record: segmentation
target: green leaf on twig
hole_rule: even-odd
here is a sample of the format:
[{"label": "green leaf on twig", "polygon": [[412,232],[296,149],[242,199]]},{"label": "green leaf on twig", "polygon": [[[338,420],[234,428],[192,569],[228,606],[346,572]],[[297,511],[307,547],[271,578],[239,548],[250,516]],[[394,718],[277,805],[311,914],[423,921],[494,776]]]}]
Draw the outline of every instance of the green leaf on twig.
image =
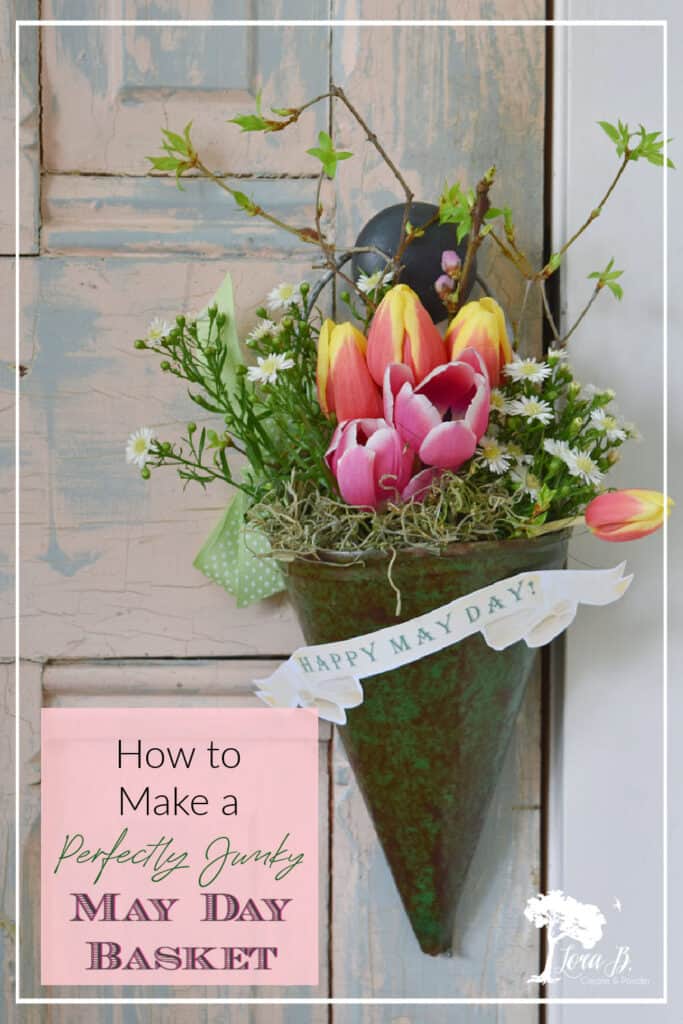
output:
[{"label": "green leaf on twig", "polygon": [[620,136],[616,127],[607,121],[598,121],[597,123],[615,144],[619,143]]},{"label": "green leaf on twig", "polygon": [[249,198],[246,194],[238,190],[233,190],[232,193],[233,198],[239,207],[252,215],[256,213],[256,205],[253,200]]},{"label": "green leaf on twig", "polygon": [[330,136],[326,132],[321,131],[318,136],[319,147],[312,148],[307,150],[308,154],[317,158],[321,163],[326,174],[331,180],[336,176],[337,162],[348,159],[354,155],[348,151],[339,151],[335,150],[333,142]]},{"label": "green leaf on twig", "polygon": [[[663,152],[664,142],[661,132],[657,131],[648,132],[642,124],[636,130],[632,130],[628,124],[618,120],[617,126],[607,121],[598,121],[597,123],[615,145],[617,156],[621,157],[628,156],[628,160],[635,161],[644,159],[656,166],[664,166],[664,156]],[[675,167],[674,163],[667,157],[667,166],[671,168]],[[673,141],[668,138],[667,143]]]},{"label": "green leaf on twig", "polygon": [[620,284],[616,283],[618,278],[622,276],[624,270],[613,270],[614,260],[613,257],[602,271],[595,271],[589,274],[588,278],[597,280],[596,288],[599,290],[606,286],[619,301],[623,296],[623,289]]},{"label": "green leaf on twig", "polygon": [[228,122],[237,124],[243,132],[265,131],[269,131],[268,122],[263,117],[253,114],[248,115],[237,115]]},{"label": "green leaf on twig", "polygon": [[157,157],[146,157],[150,162],[154,170],[175,171],[177,187],[181,190],[180,178],[184,172],[196,166],[197,156],[190,137],[191,121],[183,129],[182,135],[167,129],[162,129],[162,149],[166,155]]},{"label": "green leaf on twig", "polygon": [[162,129],[162,134],[167,138],[163,148],[178,152],[186,156],[189,155],[190,150],[189,141],[185,137],[166,129]]},{"label": "green leaf on twig", "polygon": [[263,116],[262,109],[261,90],[256,94],[256,114],[237,115],[227,122],[238,125],[243,132],[253,132],[260,131],[265,133],[279,131],[297,119],[298,111],[272,108],[273,113],[284,116],[287,120],[274,120]]},{"label": "green leaf on twig", "polygon": [[452,186],[445,185],[439,202],[439,218],[441,224],[452,223],[456,225],[456,239],[459,244],[471,230],[472,218],[472,210],[476,198],[473,190],[464,190],[457,182]]},{"label": "green leaf on twig", "polygon": [[145,158],[151,162],[153,169],[158,170],[171,170],[175,171],[181,165],[181,161],[176,158],[170,156],[160,157],[150,157]]}]

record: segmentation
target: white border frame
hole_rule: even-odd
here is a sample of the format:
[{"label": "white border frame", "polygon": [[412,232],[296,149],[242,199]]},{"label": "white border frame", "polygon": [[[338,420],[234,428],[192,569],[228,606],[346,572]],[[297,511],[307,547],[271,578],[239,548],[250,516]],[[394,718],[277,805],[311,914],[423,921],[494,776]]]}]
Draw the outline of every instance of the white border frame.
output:
[{"label": "white border frame", "polygon": [[[269,19],[102,19],[90,18],[78,20],[17,18],[14,27],[14,269],[14,339],[15,361],[14,394],[14,649],[14,783],[14,857],[14,901],[16,957],[15,1006],[289,1006],[321,1005],[326,1006],[561,1006],[577,1004],[592,1006],[669,1006],[669,916],[668,911],[669,871],[668,680],[669,674],[668,521],[663,528],[664,647],[663,670],[663,802],[663,851],[664,995],[647,998],[582,998],[566,997],[492,998],[344,998],[340,997],[287,999],[249,998],[156,999],[152,998],[44,998],[20,995],[20,885],[22,881],[19,812],[20,631],[19,626],[20,544],[19,515],[20,511],[19,402],[20,270],[19,213],[20,35],[21,28],[213,28],[220,25],[237,28],[334,28],[340,26],[355,28],[655,28],[663,29],[663,134],[665,139],[663,176],[664,221],[661,241],[665,266],[661,283],[664,329],[663,414],[664,462],[663,469],[664,491],[668,495],[668,424],[669,344],[668,327],[669,276],[668,247],[669,207],[667,166],[669,97],[668,92],[668,19],[518,19],[405,19],[401,20],[324,18],[307,20]],[[554,140],[560,139],[561,126],[554,125]],[[562,181],[553,175],[553,185]],[[559,225],[554,217],[553,230]]]}]

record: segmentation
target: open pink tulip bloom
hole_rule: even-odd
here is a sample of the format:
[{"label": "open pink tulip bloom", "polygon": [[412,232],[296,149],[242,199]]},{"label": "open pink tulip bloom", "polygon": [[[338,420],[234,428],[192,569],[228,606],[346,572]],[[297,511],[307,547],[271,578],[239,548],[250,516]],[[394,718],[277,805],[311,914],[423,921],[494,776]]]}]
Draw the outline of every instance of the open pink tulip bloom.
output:
[{"label": "open pink tulip bloom", "polygon": [[380,418],[367,418],[341,422],[336,429],[326,455],[326,460],[337,481],[342,498],[350,505],[375,508],[388,501],[406,501],[425,492],[435,475],[431,468],[413,475],[415,452],[407,447],[397,431]]},{"label": "open pink tulip bloom", "polygon": [[413,372],[405,364],[393,364],[387,368],[384,381],[384,408],[385,420],[396,428],[404,442],[416,451],[423,463],[441,470],[456,470],[474,455],[478,441],[485,434],[488,423],[490,399],[490,386],[486,372],[476,353],[466,352],[466,359],[442,365],[433,370],[415,388]]}]

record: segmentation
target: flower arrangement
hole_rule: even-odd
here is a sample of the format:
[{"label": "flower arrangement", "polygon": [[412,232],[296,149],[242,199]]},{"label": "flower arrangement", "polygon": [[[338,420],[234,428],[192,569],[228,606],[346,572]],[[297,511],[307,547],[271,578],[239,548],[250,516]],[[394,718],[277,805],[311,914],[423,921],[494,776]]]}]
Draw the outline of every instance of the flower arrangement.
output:
[{"label": "flower arrangement", "polygon": [[[223,482],[241,491],[245,519],[280,557],[315,555],[319,551],[398,550],[422,545],[438,549],[457,541],[530,537],[576,525],[599,496],[601,513],[588,513],[584,522],[601,537],[614,540],[644,534],[659,526],[669,505],[650,496],[649,515],[642,517],[627,500],[606,500],[607,478],[623,444],[639,434],[615,412],[614,393],[577,382],[568,360],[567,343],[603,290],[622,298],[621,274],[612,261],[587,276],[595,281],[588,303],[573,326],[561,337],[546,297],[546,285],[573,243],[596,220],[628,165],[640,159],[663,164],[661,133],[600,122],[621,160],[606,193],[574,235],[538,270],[518,245],[511,209],[489,204],[496,169],[489,169],[473,191],[458,183],[445,187],[434,215],[422,224],[411,223],[412,194],[401,174],[342,89],[336,88],[299,108],[276,108],[266,117],[258,98],[256,112],[233,118],[243,131],[280,132],[295,122],[309,105],[327,98],[343,103],[362,126],[406,195],[397,245],[389,252],[367,244],[341,250],[326,239],[321,226],[321,185],[351,153],[337,150],[325,131],[309,154],[320,163],[314,226],[300,228],[281,222],[211,171],[193,147],[189,124],[182,134],[164,131],[163,156],[150,158],[154,170],[175,172],[178,181],[190,172],[212,179],[250,216],[263,216],[321,252],[326,274],[316,283],[281,284],[270,292],[254,326],[241,345],[236,334],[229,281],[202,316],[179,315],[172,326],[156,320],[135,346],[159,354],[161,369],[186,383],[190,397],[214,423],[190,424],[179,443],[158,438],[149,428],[134,433],[126,453],[146,479],[160,466],[174,466],[183,482]],[[524,303],[513,318],[491,295],[465,301],[477,251],[485,241],[494,245],[525,279]],[[433,286],[447,327],[441,333],[403,272],[411,246],[438,226],[451,228],[454,248],[442,250]],[[544,358],[524,356],[524,315],[531,289],[539,289],[554,341]],[[338,323],[325,317],[317,300],[332,278],[341,279],[348,318]],[[346,264],[362,255],[373,259],[378,269],[349,276]],[[606,508],[616,522],[610,532],[599,526]]]},{"label": "flower arrangement", "polygon": [[[613,181],[578,230],[539,268],[520,246],[511,209],[490,204],[496,169],[489,168],[474,188],[446,184],[437,204],[417,203],[400,170],[342,89],[335,87],[301,107],[262,110],[234,118],[243,131],[284,132],[313,102],[341,102],[366,134],[403,192],[403,203],[376,214],[348,249],[336,245],[322,232],[322,183],[352,156],[323,131],[308,154],[319,163],[314,224],[302,227],[283,222],[209,168],[194,148],[190,132],[164,132],[163,155],[149,159],[158,171],[209,178],[248,215],[265,218],[315,250],[322,273],[316,280],[281,284],[270,291],[249,334],[238,338],[230,277],[200,315],[181,313],[172,325],[155,321],[135,346],[159,355],[161,370],[182,380],[201,414],[178,441],[162,439],[145,427],[129,438],[127,456],[146,480],[160,467],[175,467],[183,483],[226,484],[235,491],[230,505],[194,563],[234,593],[240,606],[287,587],[308,644],[257,685],[256,694],[268,705],[312,707],[338,726],[421,949],[432,956],[451,948],[454,915],[534,660],[534,651],[568,627],[581,603],[604,605],[622,596],[630,582],[622,568],[594,573],[565,571],[569,531],[581,522],[606,542],[636,539],[659,529],[671,507],[664,494],[642,490],[610,491],[607,477],[623,445],[639,435],[614,409],[615,393],[578,382],[568,360],[568,343],[602,293],[622,299],[621,272],[612,261],[587,276],[595,282],[583,311],[562,335],[554,318],[545,288],[573,244],[599,216],[629,164],[640,159],[662,166],[664,142],[659,133],[600,122],[619,158]],[[476,272],[480,246],[493,245],[525,281],[519,309],[503,309]],[[553,338],[544,356],[529,354],[525,315],[536,292]],[[322,290],[336,279],[340,312],[333,320]]]}]

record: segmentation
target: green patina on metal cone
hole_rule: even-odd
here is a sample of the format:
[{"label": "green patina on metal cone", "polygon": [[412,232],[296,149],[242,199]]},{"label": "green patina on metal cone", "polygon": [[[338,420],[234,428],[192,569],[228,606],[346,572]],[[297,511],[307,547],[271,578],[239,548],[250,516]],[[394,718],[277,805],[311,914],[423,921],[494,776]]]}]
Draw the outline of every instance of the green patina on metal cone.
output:
[{"label": "green patina on metal cone", "polygon": [[[364,681],[364,704],[348,712],[348,724],[339,730],[419,945],[426,954],[437,955],[451,949],[457,904],[498,777],[533,663],[535,654],[522,641],[502,652],[493,651],[478,633],[442,652]],[[285,566],[287,587],[308,643],[322,643],[349,638],[416,616],[499,580],[523,571],[564,567],[568,535],[557,533],[535,539],[454,545],[441,555],[414,551],[400,553],[391,574],[402,595],[401,616],[395,616],[396,595],[387,579],[387,557],[371,554],[361,563],[343,566],[333,561],[295,561]]]}]

